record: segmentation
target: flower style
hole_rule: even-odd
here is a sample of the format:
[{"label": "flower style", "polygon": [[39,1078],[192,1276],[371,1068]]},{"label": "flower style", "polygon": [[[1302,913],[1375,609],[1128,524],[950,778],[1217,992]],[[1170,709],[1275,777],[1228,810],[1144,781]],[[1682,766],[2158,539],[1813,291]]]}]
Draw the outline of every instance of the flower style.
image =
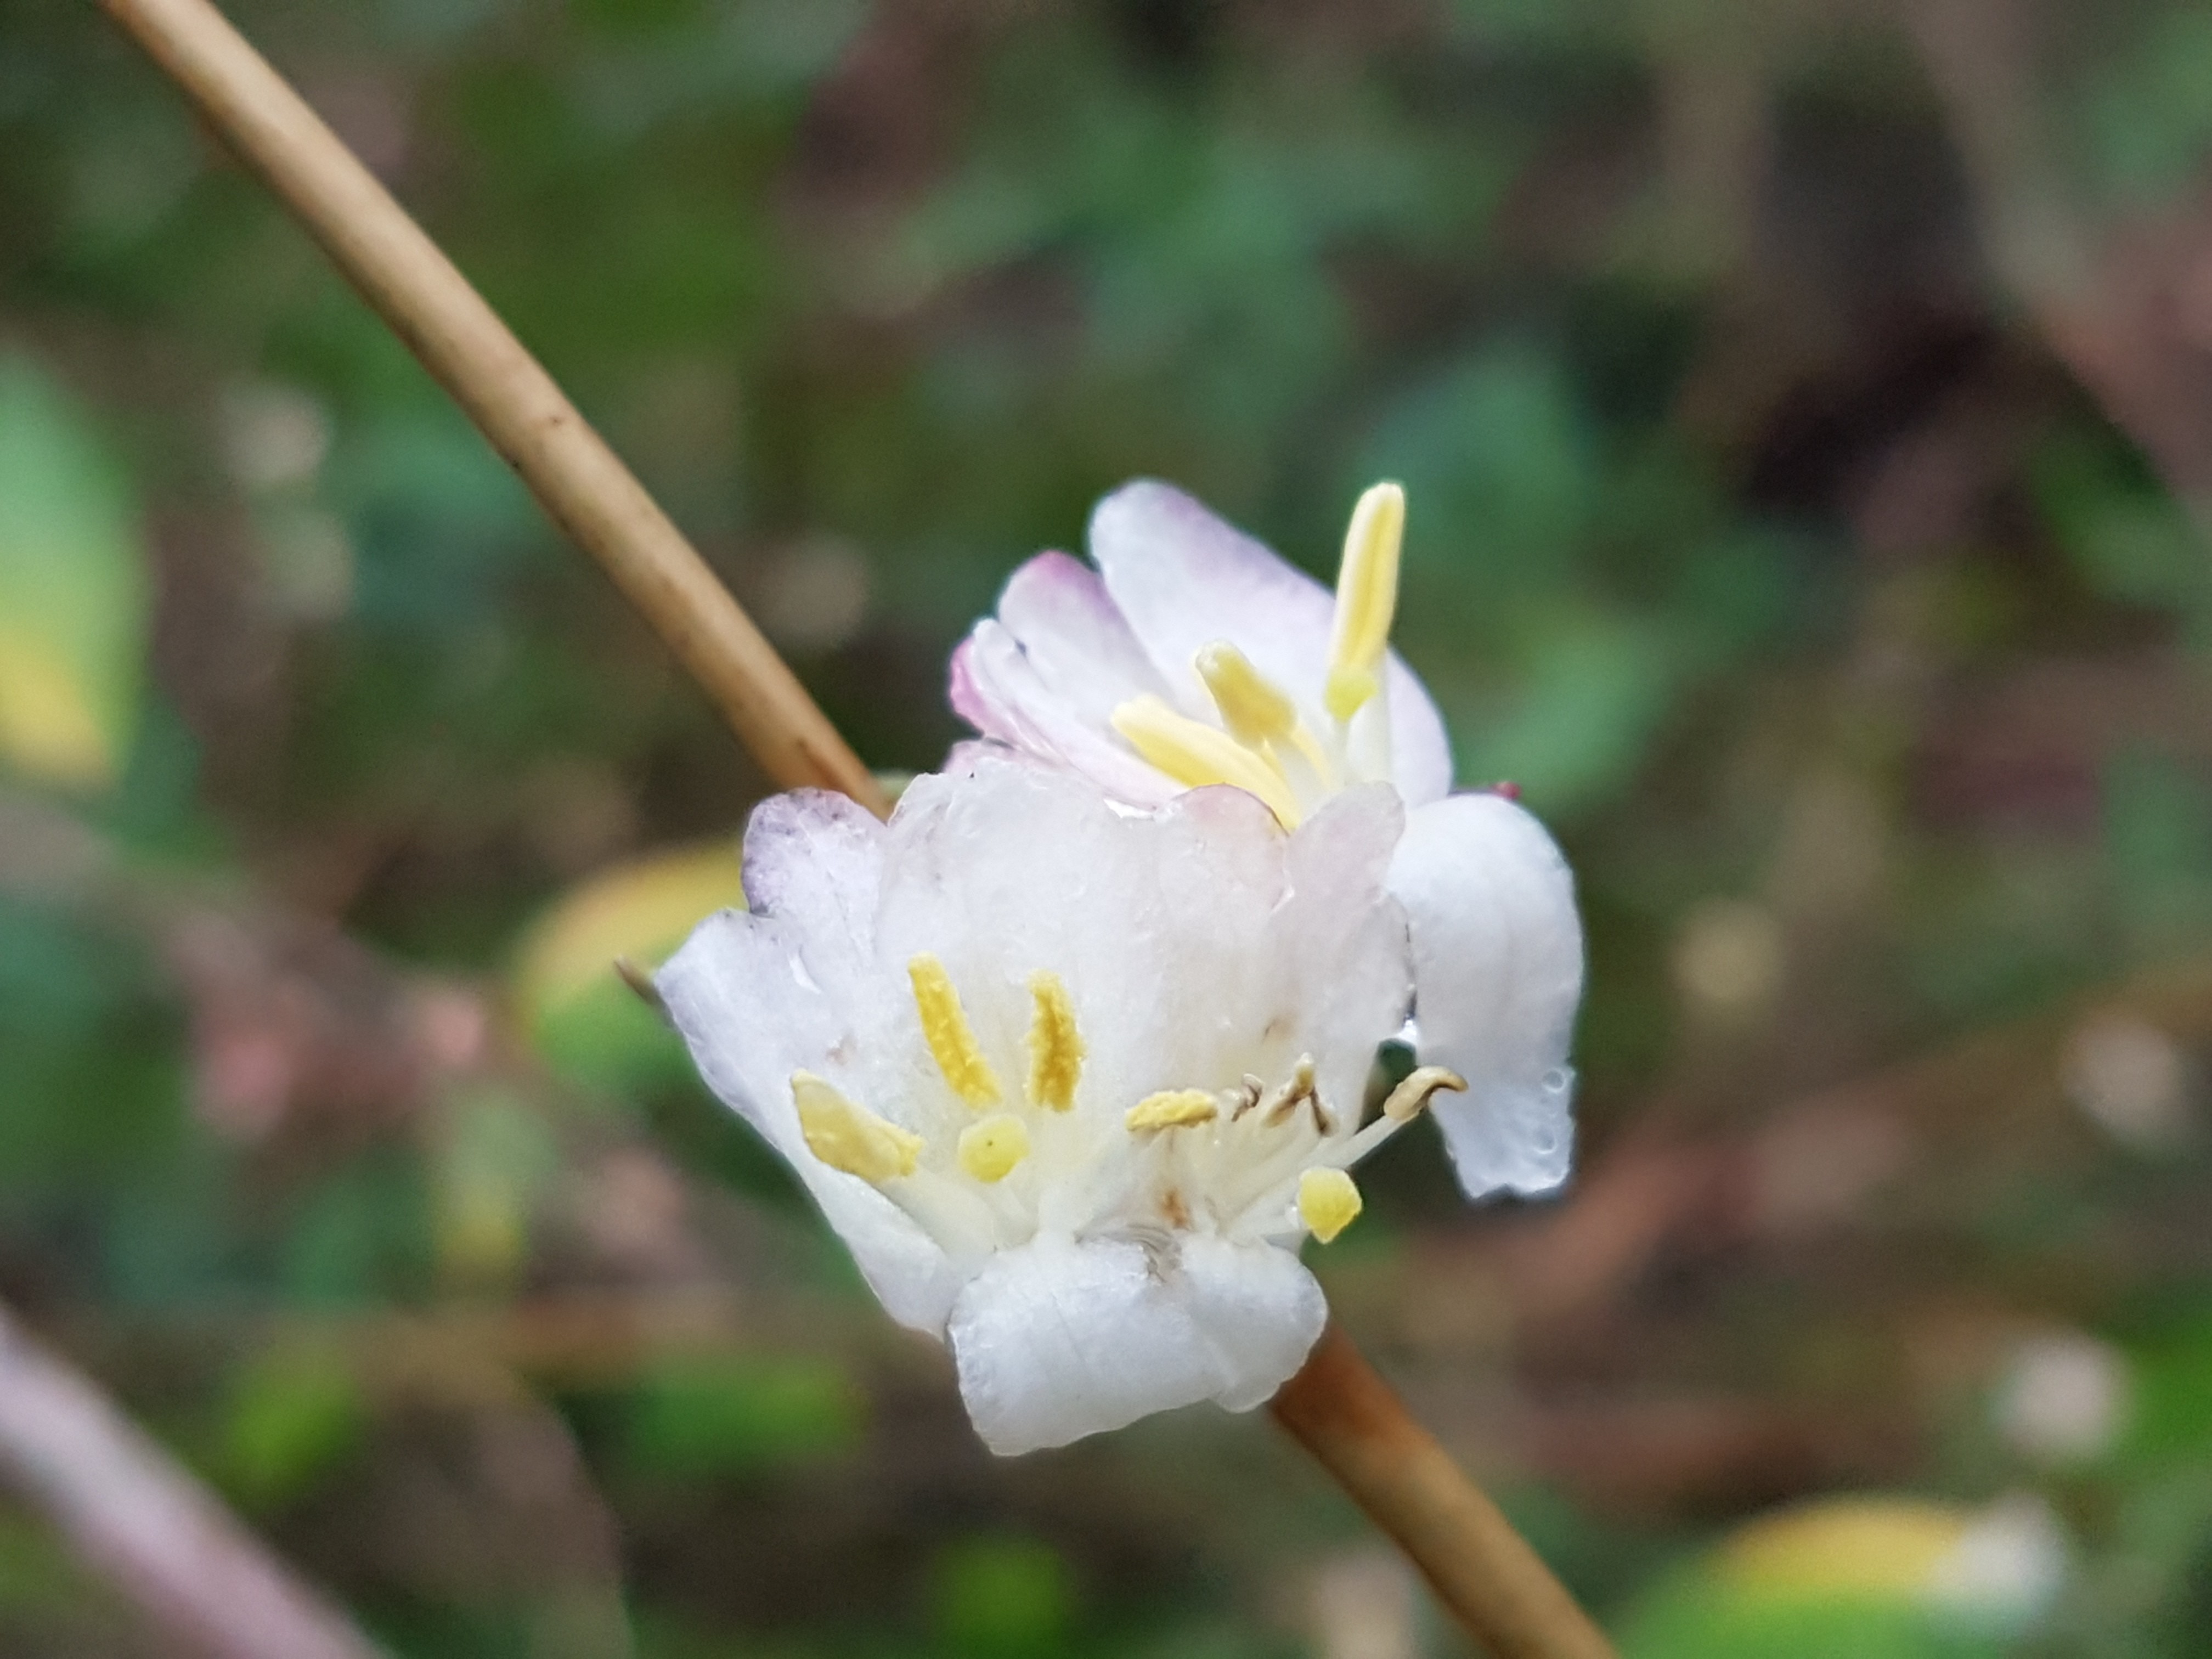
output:
[{"label": "flower style", "polygon": [[1439,1070],[1416,1071],[1363,1123],[1363,1098],[1376,1046],[1402,1026],[1413,973],[1404,916],[1382,884],[1404,826],[1399,796],[1383,787],[1344,789],[1288,831],[1249,793],[1200,787],[1149,813],[1116,810],[1085,779],[984,753],[911,786],[887,825],[836,795],[802,790],[757,808],[744,840],[747,909],[711,916],[657,975],[658,988],[706,1079],[795,1169],[895,1318],[949,1339],[971,1418],[999,1453],[1052,1446],[1199,1399],[1245,1410],[1269,1397],[1301,1363],[1325,1320],[1322,1293],[1296,1254],[1304,1235],[1332,1239],[1359,1210],[1349,1167],[1460,1079]]},{"label": "flower style", "polygon": [[1419,1055],[1466,1076],[1468,1091],[1437,1109],[1461,1180],[1471,1197],[1507,1188],[1527,1194],[1553,1189],[1567,1176],[1571,1151],[1570,1042],[1583,970],[1571,872],[1537,819],[1498,792],[1451,793],[1451,758],[1442,720],[1419,681],[1389,647],[1405,512],[1403,492],[1388,483],[1367,490],[1353,514],[1334,595],[1170,486],[1139,480],[1103,500],[1089,526],[1094,569],[1061,552],[1041,553],[1014,573],[994,617],[980,622],[953,657],[952,704],[984,737],[1079,774],[1130,807],[1153,808],[1191,787],[1231,783],[1261,799],[1285,827],[1295,828],[1346,792],[1388,782],[1407,803],[1407,826],[1386,878],[1411,924]]}]

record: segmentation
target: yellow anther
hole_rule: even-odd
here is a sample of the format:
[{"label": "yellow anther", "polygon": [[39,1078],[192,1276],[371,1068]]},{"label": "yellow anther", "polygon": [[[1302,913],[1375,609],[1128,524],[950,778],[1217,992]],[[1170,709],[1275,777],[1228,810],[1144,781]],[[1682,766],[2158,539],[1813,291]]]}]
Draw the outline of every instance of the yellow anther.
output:
[{"label": "yellow anther", "polygon": [[1404,490],[1394,482],[1370,486],[1357,504],[1347,532],[1338,580],[1330,665],[1323,699],[1332,716],[1346,721],[1376,694],[1395,608],[1405,513]]},{"label": "yellow anther", "polygon": [[948,1085],[969,1105],[979,1108],[997,1103],[1002,1096],[999,1079],[982,1052],[942,961],[931,953],[920,953],[909,959],[908,971],[925,1040]]},{"label": "yellow anther", "polygon": [[1194,658],[1195,669],[1206,684],[1231,736],[1248,747],[1288,737],[1296,727],[1297,718],[1295,704],[1234,645],[1226,641],[1218,641],[1201,648]]},{"label": "yellow anther", "polygon": [[875,1183],[912,1174],[923,1144],[919,1136],[890,1123],[848,1099],[824,1079],[803,1070],[793,1073],[790,1083],[804,1140],[811,1152],[830,1167]]},{"label": "yellow anther", "polygon": [[1079,1032],[1070,994],[1058,975],[1044,969],[1032,975],[1030,983],[1036,1010],[1027,1040],[1030,1062],[1028,1080],[1028,1098],[1036,1105],[1062,1112],[1072,1109],[1086,1048]]},{"label": "yellow anther", "polygon": [[1220,729],[1179,714],[1158,696],[1148,694],[1118,706],[1112,716],[1112,724],[1146,761],[1182,784],[1194,787],[1225,783],[1247,790],[1265,803],[1285,828],[1296,828],[1301,817],[1295,798],[1279,769]]},{"label": "yellow anther", "polygon": [[1418,1115],[1429,1103],[1433,1094],[1441,1091],[1463,1091],[1468,1087],[1465,1079],[1443,1066],[1419,1066],[1401,1081],[1383,1101],[1382,1114],[1395,1122],[1405,1122]]},{"label": "yellow anther", "polygon": [[979,1182],[993,1184],[1003,1179],[1027,1157],[1031,1147],[1028,1129],[1021,1119],[1011,1114],[996,1114],[969,1127],[961,1133],[957,1144],[957,1159],[963,1171]]},{"label": "yellow anther", "polygon": [[1186,1089],[1160,1091],[1146,1097],[1128,1110],[1124,1122],[1130,1132],[1189,1127],[1211,1121],[1220,1110],[1216,1097],[1205,1090]]},{"label": "yellow anther", "polygon": [[1332,1242],[1360,1214],[1364,1201],[1351,1176],[1339,1168],[1318,1167],[1306,1170],[1300,1176],[1297,1200],[1299,1216],[1318,1241],[1325,1244]]}]

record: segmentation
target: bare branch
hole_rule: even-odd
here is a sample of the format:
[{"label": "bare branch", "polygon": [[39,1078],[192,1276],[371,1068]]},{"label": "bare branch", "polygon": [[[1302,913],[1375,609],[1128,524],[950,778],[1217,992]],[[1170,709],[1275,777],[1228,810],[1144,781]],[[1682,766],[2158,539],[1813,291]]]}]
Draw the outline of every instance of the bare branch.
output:
[{"label": "bare branch", "polygon": [[92,1382],[27,1336],[9,1314],[0,1309],[0,1475],[48,1515],[85,1558],[149,1613],[162,1629],[222,1659],[377,1659],[380,1652],[337,1612],[276,1561],[206,1489],[115,1408]]}]

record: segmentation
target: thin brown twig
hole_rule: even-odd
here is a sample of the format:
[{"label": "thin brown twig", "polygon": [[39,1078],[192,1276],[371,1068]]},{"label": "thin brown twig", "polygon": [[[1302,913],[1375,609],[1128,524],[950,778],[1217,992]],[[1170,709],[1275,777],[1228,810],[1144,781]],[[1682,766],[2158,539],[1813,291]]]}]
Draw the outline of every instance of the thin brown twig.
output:
[{"label": "thin brown twig", "polygon": [[[780,783],[837,787],[882,815],[886,798],[750,621],[632,477],[456,270],[327,127],[206,0],[99,0],[301,219],[357,288],[459,401],[562,526],[603,563],[718,704],[740,738]],[[1499,1513],[1457,1468],[1334,1327],[1276,1401],[1276,1415],[1408,1553],[1454,1613],[1504,1659],[1599,1659],[1612,1649]]]},{"label": "thin brown twig", "polygon": [[210,1493],[118,1411],[94,1385],[24,1334],[4,1309],[0,1310],[0,1473],[52,1518],[82,1554],[152,1614],[163,1630],[223,1659],[380,1659],[378,1649],[273,1558]]},{"label": "thin brown twig", "polygon": [[693,547],[463,276],[313,111],[206,0],[99,0],[102,7],[190,96],[210,123],[306,226],[349,281],[460,404],[558,524],[603,567],[702,686],[772,779],[785,787],[819,786],[842,791],[883,816],[889,807],[880,787]]},{"label": "thin brown twig", "polygon": [[1333,1322],[1301,1370],[1272,1401],[1272,1413],[1349,1492],[1377,1525],[1404,1548],[1445,1607],[1499,1659],[1611,1659],[1614,1650],[1498,1508],[1410,1415],[1399,1398]]}]

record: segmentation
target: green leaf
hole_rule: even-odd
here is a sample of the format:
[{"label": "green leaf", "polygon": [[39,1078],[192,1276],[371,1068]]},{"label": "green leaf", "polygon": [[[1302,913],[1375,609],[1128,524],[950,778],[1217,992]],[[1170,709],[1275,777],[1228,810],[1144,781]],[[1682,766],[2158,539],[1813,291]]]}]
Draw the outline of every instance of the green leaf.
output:
[{"label": "green leaf", "polygon": [[129,747],[138,699],[149,604],[143,551],[127,483],[81,410],[56,382],[28,358],[0,356],[0,759],[39,781],[78,789],[97,789],[115,780]]},{"label": "green leaf", "polygon": [[789,1462],[817,1459],[848,1449],[857,1441],[864,1419],[866,1404],[858,1389],[835,1362],[815,1356],[679,1360],[664,1365],[646,1377],[631,1409],[628,1436],[630,1455],[638,1466],[657,1473],[680,1476],[747,1473]]},{"label": "green leaf", "polygon": [[1022,1538],[969,1540],[948,1550],[934,1563],[933,1593],[934,1620],[945,1650],[963,1654],[1035,1654],[1060,1649],[1070,1621],[1073,1598],[1067,1568],[1059,1553],[1041,1540]]}]

